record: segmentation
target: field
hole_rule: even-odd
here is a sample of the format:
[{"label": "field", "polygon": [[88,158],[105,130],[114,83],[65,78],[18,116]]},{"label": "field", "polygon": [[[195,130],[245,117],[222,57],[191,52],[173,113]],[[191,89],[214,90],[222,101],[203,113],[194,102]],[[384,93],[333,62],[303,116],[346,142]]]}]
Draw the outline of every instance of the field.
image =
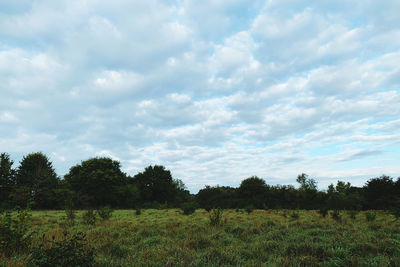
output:
[{"label": "field", "polygon": [[[86,234],[86,248],[94,248],[96,266],[400,266],[400,220],[395,220],[393,216],[382,211],[375,211],[376,218],[366,219],[366,212],[359,212],[353,215],[344,211],[340,212],[341,220],[335,220],[329,215],[323,218],[317,211],[264,210],[255,210],[248,214],[245,210],[224,210],[221,225],[211,226],[208,212],[200,209],[190,215],[183,215],[182,211],[177,209],[153,210],[142,210],[141,215],[136,215],[134,210],[115,210],[110,219],[101,221],[99,217],[93,227],[82,222],[83,211],[78,211],[75,226],[66,226],[63,222],[65,218],[65,211],[32,211],[31,226],[34,232],[32,245],[37,246],[42,243],[49,244],[46,240],[63,240],[67,232],[69,236],[80,231]],[[0,257],[4,266],[26,266],[29,256],[29,252],[23,252],[13,257]]]}]

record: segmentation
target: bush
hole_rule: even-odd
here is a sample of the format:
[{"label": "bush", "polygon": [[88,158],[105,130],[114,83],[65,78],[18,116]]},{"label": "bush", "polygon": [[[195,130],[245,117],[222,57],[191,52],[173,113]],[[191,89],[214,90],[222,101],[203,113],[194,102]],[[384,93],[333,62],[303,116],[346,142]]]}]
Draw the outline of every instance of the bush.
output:
[{"label": "bush", "polygon": [[338,222],[342,222],[341,221],[342,218],[339,210],[336,210],[332,211],[331,215],[332,219],[333,219]]},{"label": "bush", "polygon": [[31,237],[32,233],[29,233],[29,223],[31,215],[29,214],[30,209],[23,210],[17,207],[16,211],[16,215],[14,217],[10,211],[4,212],[0,214],[0,251],[7,255],[11,255],[15,252],[22,250],[28,247],[31,241]]},{"label": "bush", "polygon": [[356,219],[356,216],[358,212],[354,210],[350,210],[349,212],[348,210],[348,214],[351,219],[354,220]]},{"label": "bush", "polygon": [[300,218],[298,217],[300,217],[298,212],[294,211],[293,211],[291,215],[291,218],[296,220]]},{"label": "bush", "polygon": [[366,212],[365,215],[367,221],[370,222],[374,221],[376,218],[376,213],[372,212]]},{"label": "bush", "polygon": [[73,207],[73,204],[72,199],[70,199],[66,201],[65,206],[66,220],[65,220],[67,225],[69,226],[73,226],[75,223],[76,212]]},{"label": "bush", "polygon": [[319,210],[319,214],[323,217],[325,218],[328,214],[328,210],[329,212],[328,208],[324,208],[326,207],[322,208]]},{"label": "bush", "polygon": [[181,209],[182,209],[184,214],[187,215],[193,214],[195,211],[197,207],[196,203],[192,202],[186,202],[181,205]]},{"label": "bush", "polygon": [[82,218],[84,223],[90,225],[95,225],[96,221],[96,216],[93,210],[91,209],[87,210],[83,215]]},{"label": "bush", "polygon": [[103,207],[98,210],[97,209],[97,213],[101,219],[106,220],[110,219],[112,215],[113,211],[113,209],[109,206],[108,205]]},{"label": "bush", "polygon": [[245,209],[248,214],[249,214],[254,210],[254,206],[252,205],[248,205]]},{"label": "bush", "polygon": [[223,210],[221,209],[212,209],[209,214],[210,225],[213,226],[218,226],[222,225],[223,221]]},{"label": "bush", "polygon": [[84,249],[85,243],[84,244],[85,235],[82,233],[78,233],[68,239],[66,233],[64,236],[64,240],[60,241],[56,241],[52,240],[50,247],[45,247],[43,242],[39,247],[35,247],[32,251],[30,259],[30,266],[54,266],[67,267],[72,266],[89,267],[94,266],[94,254],[92,249],[88,250]]},{"label": "bush", "polygon": [[140,208],[136,208],[135,213],[136,215],[140,215],[141,213],[141,209]]},{"label": "bush", "polygon": [[393,209],[392,208],[391,213],[395,218],[397,221],[400,217],[400,208],[398,207],[397,207]]}]

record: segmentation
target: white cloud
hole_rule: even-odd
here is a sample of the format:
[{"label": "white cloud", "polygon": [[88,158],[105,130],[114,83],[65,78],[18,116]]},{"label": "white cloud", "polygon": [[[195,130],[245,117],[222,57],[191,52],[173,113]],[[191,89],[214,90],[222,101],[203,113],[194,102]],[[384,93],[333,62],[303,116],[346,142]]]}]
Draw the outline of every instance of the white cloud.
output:
[{"label": "white cloud", "polygon": [[269,1],[203,1],[126,1],[91,0],[87,1],[20,1],[0,4],[0,135],[0,147],[18,159],[31,151],[42,151],[51,156],[60,175],[73,165],[92,156],[108,156],[120,160],[124,169],[133,175],[150,164],[164,164],[194,192],[206,184],[237,185],[247,176],[258,175],[273,183],[293,183],[297,174],[303,172],[323,178],[322,185],[341,177],[362,185],[362,179],[382,174],[399,175],[398,159],[393,156],[399,149],[400,55],[398,1],[356,3],[347,0],[310,2],[299,0]]}]

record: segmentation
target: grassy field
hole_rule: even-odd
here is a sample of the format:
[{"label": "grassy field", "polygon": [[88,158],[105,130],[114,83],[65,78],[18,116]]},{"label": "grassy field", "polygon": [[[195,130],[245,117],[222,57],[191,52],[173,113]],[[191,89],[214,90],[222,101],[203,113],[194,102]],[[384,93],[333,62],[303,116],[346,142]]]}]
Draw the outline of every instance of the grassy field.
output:
[{"label": "grassy field", "polygon": [[[94,226],[82,224],[82,211],[78,211],[75,225],[70,227],[63,225],[64,211],[32,211],[31,225],[34,232],[32,244],[36,246],[48,240],[63,240],[65,232],[70,234],[81,232],[86,234],[86,246],[94,249],[96,266],[400,266],[400,220],[396,221],[392,215],[376,210],[376,220],[366,221],[365,212],[359,212],[353,219],[349,213],[341,212],[341,221],[333,220],[331,216],[323,217],[315,211],[263,210],[255,210],[249,214],[242,210],[224,210],[222,224],[218,226],[211,226],[208,211],[198,210],[192,215],[183,215],[181,210],[175,209],[167,210],[142,210],[141,215],[136,215],[134,210],[117,210],[109,220],[98,220]],[[25,266],[28,261],[29,253],[25,252],[9,258],[2,256],[0,260],[6,266]]]}]

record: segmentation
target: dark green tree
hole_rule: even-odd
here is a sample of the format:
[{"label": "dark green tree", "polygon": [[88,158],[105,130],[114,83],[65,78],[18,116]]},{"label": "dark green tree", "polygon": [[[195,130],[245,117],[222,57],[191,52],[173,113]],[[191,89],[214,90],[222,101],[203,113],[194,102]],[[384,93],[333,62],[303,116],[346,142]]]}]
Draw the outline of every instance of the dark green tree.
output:
[{"label": "dark green tree", "polygon": [[51,162],[46,155],[40,152],[38,152],[29,154],[22,159],[16,173],[16,184],[14,188],[13,197],[16,203],[25,206],[30,198],[35,202],[35,207],[40,208],[51,209],[56,207],[55,203],[57,203],[57,196],[55,192],[59,182],[59,180]]},{"label": "dark green tree", "polygon": [[367,181],[366,185],[364,187],[364,193],[366,204],[368,209],[389,209],[396,203],[395,183],[391,177],[383,175],[378,178],[373,178]]},{"label": "dark green tree", "polygon": [[75,192],[74,202],[79,207],[88,207],[92,208],[109,205],[114,207],[123,206],[128,203],[133,206],[130,202],[135,196],[133,196],[133,188],[128,185],[128,179],[125,173],[121,171],[119,162],[106,157],[95,157],[97,158],[92,158],[70,168],[69,173],[64,176],[65,180],[69,185],[70,189]]},{"label": "dark green tree", "polygon": [[137,186],[140,192],[140,199],[142,203],[149,203],[153,202],[162,203],[168,203],[174,205],[178,205],[182,202],[186,201],[189,194],[184,185],[182,181],[177,179],[173,179],[170,171],[166,170],[164,166],[156,165],[152,166],[149,166],[145,168],[144,172],[141,172],[135,175],[133,179],[133,184]]},{"label": "dark green tree", "polygon": [[251,205],[257,208],[263,208],[266,203],[266,201],[268,186],[264,180],[256,176],[251,177],[246,179],[242,181],[238,190],[239,197],[241,202],[242,206],[247,206]]},{"label": "dark green tree", "polygon": [[317,183],[314,179],[310,178],[307,174],[303,173],[297,177],[296,181],[300,184],[300,188],[298,190],[298,208],[313,209],[318,208],[319,204],[316,200],[317,200],[318,196]]},{"label": "dark green tree", "polygon": [[0,156],[0,206],[4,207],[9,205],[9,197],[14,185],[15,171],[12,167],[13,163],[14,163],[10,158],[9,154],[5,153],[1,153]]}]

